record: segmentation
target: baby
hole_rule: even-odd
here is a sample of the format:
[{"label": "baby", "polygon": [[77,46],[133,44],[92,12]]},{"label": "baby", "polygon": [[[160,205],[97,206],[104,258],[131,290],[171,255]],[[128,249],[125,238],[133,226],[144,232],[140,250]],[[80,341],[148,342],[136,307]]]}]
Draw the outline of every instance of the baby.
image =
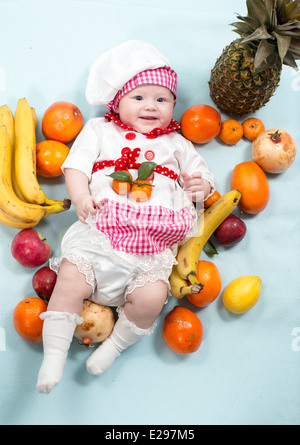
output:
[{"label": "baby", "polygon": [[[197,213],[193,202],[203,202],[214,190],[213,178],[203,158],[198,154],[193,145],[177,132],[180,126],[172,117],[176,101],[177,76],[164,56],[151,45],[140,41],[128,41],[103,53],[91,66],[86,91],[87,100],[92,105],[106,104],[109,110],[104,117],[90,119],[76,139],[62,168],[70,197],[75,207],[78,219],[69,229],[63,238],[61,248],[61,257],[51,259],[50,265],[58,273],[57,281],[46,312],[40,315],[44,319],[43,336],[44,358],[38,377],[37,388],[40,393],[49,393],[61,380],[69,348],[77,325],[82,323],[81,313],[84,299],[90,299],[99,304],[117,307],[118,318],[111,334],[87,360],[87,370],[93,375],[101,375],[127,347],[138,341],[142,336],[151,334],[155,326],[155,321],[167,300],[169,291],[169,277],[176,260],[177,247],[196,233]],[[118,194],[113,188],[111,174],[122,169],[128,171],[135,182],[141,166],[150,166],[148,179],[151,184],[151,197],[146,201],[136,201],[133,194]]]}]

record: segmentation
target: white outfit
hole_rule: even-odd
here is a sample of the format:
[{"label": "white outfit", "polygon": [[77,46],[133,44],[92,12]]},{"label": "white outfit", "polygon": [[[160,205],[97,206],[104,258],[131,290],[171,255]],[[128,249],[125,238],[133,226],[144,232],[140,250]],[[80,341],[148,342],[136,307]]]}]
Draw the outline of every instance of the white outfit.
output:
[{"label": "white outfit", "polygon": [[[156,163],[179,175],[182,168],[190,175],[198,171],[202,171],[202,176],[213,186],[213,178],[204,160],[197,152],[192,144],[176,132],[161,135],[155,138],[124,129],[115,123],[104,118],[94,118],[87,123],[73,145],[63,167],[78,169],[89,177],[91,194],[104,203],[104,208],[100,209],[96,217],[89,216],[85,225],[79,221],[73,224],[63,238],[61,259],[51,259],[50,265],[57,272],[63,257],[76,264],[80,272],[84,273],[93,290],[92,300],[101,304],[115,306],[124,305],[127,295],[137,287],[142,286],[148,281],[162,280],[168,284],[168,278],[176,261],[177,245],[184,242],[196,232],[197,214],[194,206],[188,199],[184,191],[177,181],[158,173],[154,173],[152,194],[149,201],[137,203],[130,195],[119,195],[111,188],[112,178],[107,176],[115,170],[114,166],[104,168],[92,174],[94,164],[109,160],[118,160],[126,150],[140,148],[140,153],[136,161],[141,163],[151,159]],[[166,231],[163,236],[151,227],[150,215],[146,222],[135,213],[142,211],[154,213],[168,211],[167,215],[159,213],[159,218],[154,219],[154,225],[166,219],[166,223],[161,229]],[[136,234],[143,229],[146,233],[146,245],[153,245],[153,253],[147,255],[131,253],[141,244]],[[127,219],[122,220],[123,214],[118,210],[117,205],[124,206]],[[168,246],[168,241],[175,234],[179,241]],[[137,169],[128,169],[135,180],[137,174]],[[98,227],[107,219],[111,223],[104,227]],[[120,219],[124,227],[124,234],[118,225]],[[170,224],[171,219],[175,221],[174,228]],[[127,240],[132,239],[132,243]]]}]

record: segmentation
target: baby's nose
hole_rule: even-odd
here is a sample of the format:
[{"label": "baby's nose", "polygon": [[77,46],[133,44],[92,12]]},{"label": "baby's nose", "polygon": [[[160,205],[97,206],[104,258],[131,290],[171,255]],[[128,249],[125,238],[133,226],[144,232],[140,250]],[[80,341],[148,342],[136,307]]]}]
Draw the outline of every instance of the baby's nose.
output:
[{"label": "baby's nose", "polygon": [[145,108],[148,110],[152,110],[156,109],[156,101],[149,100],[149,102],[148,100],[145,104]]}]

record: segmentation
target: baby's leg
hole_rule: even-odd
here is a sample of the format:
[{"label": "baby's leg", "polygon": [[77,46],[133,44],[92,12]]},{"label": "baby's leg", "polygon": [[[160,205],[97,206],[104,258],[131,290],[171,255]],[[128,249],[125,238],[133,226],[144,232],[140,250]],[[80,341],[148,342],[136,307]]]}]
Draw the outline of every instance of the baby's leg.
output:
[{"label": "baby's leg", "polygon": [[135,289],[128,297],[124,309],[119,307],[119,317],[115,325],[112,333],[87,360],[87,368],[90,373],[97,375],[101,375],[127,347],[137,342],[143,335],[152,333],[155,321],[162,309],[167,297],[167,285],[162,281],[158,281],[154,283],[148,282],[142,287]]},{"label": "baby's leg", "polygon": [[61,380],[68,352],[76,326],[82,322],[80,315],[83,307],[83,300],[89,298],[92,292],[92,287],[87,283],[84,275],[78,271],[77,266],[64,259],[62,262],[58,275],[56,284],[50,299],[47,312],[40,317],[44,318],[43,335],[44,359],[38,377],[37,388],[40,393],[49,393]]}]

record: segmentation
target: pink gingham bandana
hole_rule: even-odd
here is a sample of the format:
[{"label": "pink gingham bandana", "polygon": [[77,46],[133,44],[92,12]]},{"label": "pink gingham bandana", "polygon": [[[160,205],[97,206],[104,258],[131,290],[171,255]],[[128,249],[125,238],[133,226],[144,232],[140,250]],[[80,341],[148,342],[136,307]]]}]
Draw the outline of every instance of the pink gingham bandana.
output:
[{"label": "pink gingham bandana", "polygon": [[133,254],[140,255],[145,255],[156,254],[161,252],[185,239],[193,224],[193,215],[187,207],[177,211],[158,206],[143,206],[137,207],[107,199],[102,201],[103,206],[97,215],[96,228],[103,233],[107,235],[113,248]]},{"label": "pink gingham bandana", "polygon": [[121,90],[120,89],[113,100],[112,100],[106,105],[108,109],[114,112],[116,109],[121,98],[127,93],[137,87],[141,85],[148,84],[153,84],[166,87],[173,93],[176,99],[177,81],[177,75],[174,70],[167,66],[159,68],[146,70],[138,74],[131,79],[125,84]]}]

